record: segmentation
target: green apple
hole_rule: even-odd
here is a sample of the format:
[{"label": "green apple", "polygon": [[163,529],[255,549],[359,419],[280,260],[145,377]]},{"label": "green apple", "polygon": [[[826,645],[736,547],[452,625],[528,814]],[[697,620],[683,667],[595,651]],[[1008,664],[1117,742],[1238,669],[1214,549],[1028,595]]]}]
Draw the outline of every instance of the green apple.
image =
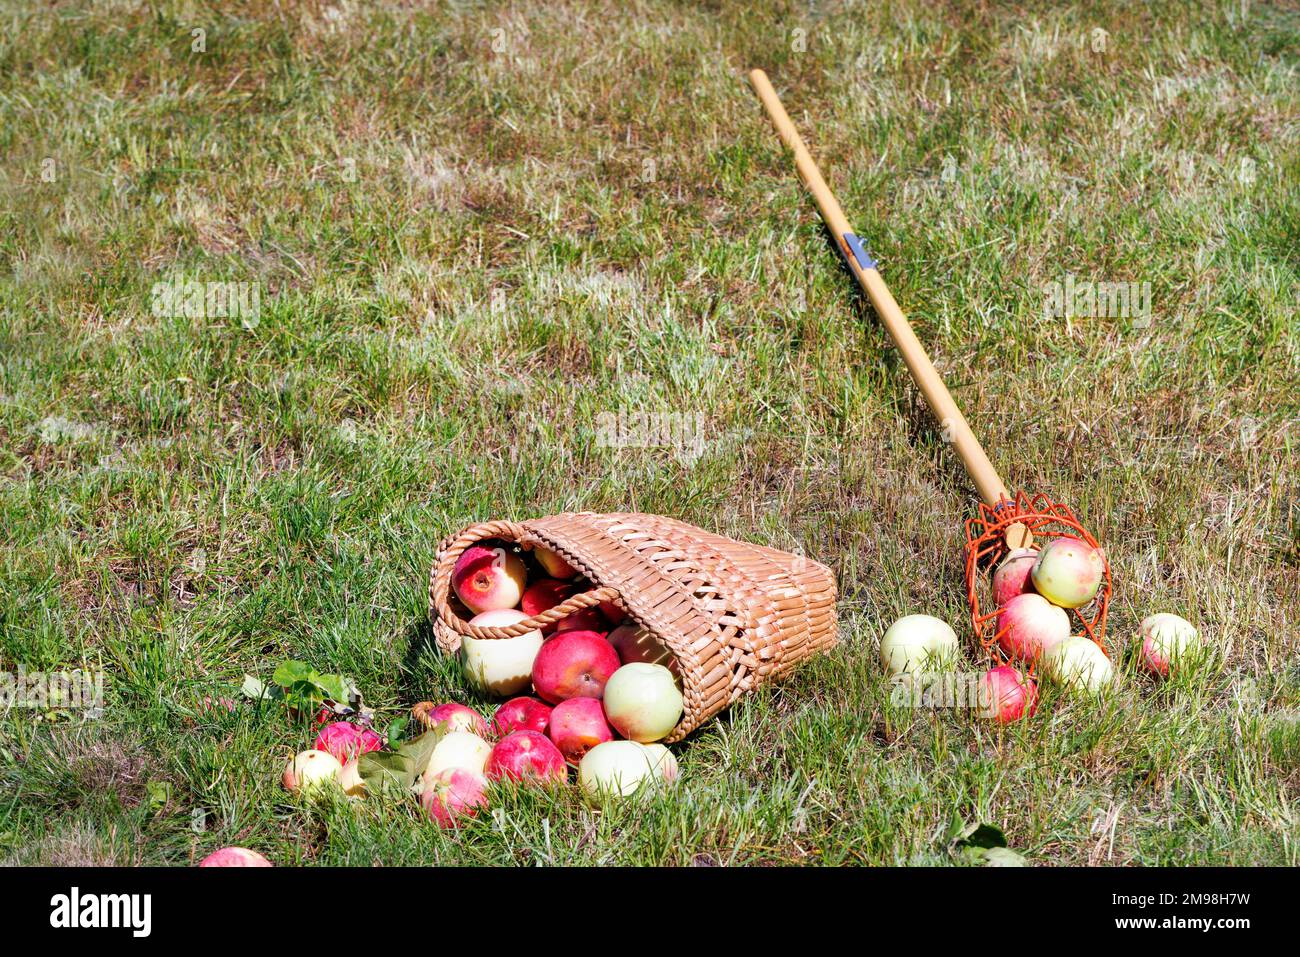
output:
[{"label": "green apple", "polygon": [[666,746],[658,742],[640,745],[645,749],[652,764],[658,771],[663,781],[667,784],[675,783],[679,775],[679,769],[676,757]]},{"label": "green apple", "polygon": [[906,672],[913,675],[950,670],[959,655],[958,639],[952,627],[938,618],[923,614],[914,614],[899,618],[886,632],[880,644],[880,656],[887,673],[892,677]]},{"label": "green apple", "polygon": [[364,797],[366,793],[366,781],[360,776],[357,758],[342,766],[338,776],[338,781],[345,794],[351,797]]},{"label": "green apple", "polygon": [[636,662],[621,666],[611,675],[604,688],[603,703],[610,725],[624,737],[637,742],[649,743],[667,736],[681,719],[684,705],[683,698],[669,669],[659,664]]},{"label": "green apple", "polygon": [[1044,654],[1043,667],[1048,676],[1058,683],[1068,688],[1099,694],[1114,682],[1114,669],[1109,659],[1099,646],[1087,637],[1072,636],[1055,645]]},{"label": "green apple", "polygon": [[1032,567],[1030,574],[1036,591],[1055,605],[1066,608],[1077,608],[1088,604],[1099,592],[1105,574],[1105,562],[1101,552],[1079,538],[1071,536],[1060,536],[1049,541],[1041,550]]},{"label": "green apple", "polygon": [[282,782],[287,790],[304,794],[316,794],[330,786],[337,785],[342,766],[334,756],[324,751],[309,749],[299,753],[289,761],[282,775]]},{"label": "green apple", "polygon": [[664,779],[650,753],[643,744],[633,741],[609,741],[597,745],[584,755],[579,765],[579,783],[584,792],[593,797],[605,794],[621,797],[651,791],[663,785]]}]

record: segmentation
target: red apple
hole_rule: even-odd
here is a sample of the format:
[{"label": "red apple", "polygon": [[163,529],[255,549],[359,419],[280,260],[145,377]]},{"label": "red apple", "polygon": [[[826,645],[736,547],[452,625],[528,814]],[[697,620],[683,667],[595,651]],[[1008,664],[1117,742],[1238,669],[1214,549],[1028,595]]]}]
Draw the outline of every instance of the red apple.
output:
[{"label": "red apple", "polygon": [[983,707],[982,715],[1003,724],[1013,722],[1023,717],[1032,716],[1037,706],[1037,689],[1034,680],[1008,664],[990,669],[982,678],[981,694]]},{"label": "red apple", "polygon": [[515,608],[519,603],[525,583],[526,569],[521,559],[502,545],[481,543],[469,547],[461,555],[453,569],[451,583],[456,594],[468,609],[476,615],[489,611]]},{"label": "red apple", "polygon": [[493,733],[499,736],[507,735],[518,730],[528,730],[544,734],[552,717],[552,707],[536,699],[528,697],[516,697],[502,704],[497,710],[493,718],[492,727]]},{"label": "red apple", "polygon": [[627,618],[627,613],[617,604],[613,601],[603,601],[597,606],[611,626],[617,626],[622,624]]},{"label": "red apple", "polygon": [[461,768],[448,768],[427,780],[420,797],[422,806],[432,819],[445,829],[458,826],[461,819],[477,816],[478,809],[488,805],[487,793],[488,781],[481,773]]},{"label": "red apple", "polygon": [[536,547],[533,552],[534,555],[547,574],[556,579],[568,579],[574,577],[577,571],[556,553],[543,547]]},{"label": "red apple", "polygon": [[670,650],[649,630],[635,623],[627,623],[616,628],[608,635],[608,641],[615,650],[623,664],[642,662],[661,664],[667,667],[676,675],[679,670],[677,660]]},{"label": "red apple", "polygon": [[534,731],[523,730],[513,732],[505,736],[492,750],[485,769],[487,777],[492,780],[545,783],[552,781],[563,783],[568,780],[564,757],[557,748],[546,736]]},{"label": "red apple", "polygon": [[1027,661],[1035,661],[1070,636],[1070,621],[1067,613],[1040,595],[1032,593],[1023,593],[1010,599],[996,619],[999,644],[1010,656]]},{"label": "red apple", "polygon": [[570,631],[591,631],[603,635],[607,633],[610,624],[597,607],[588,607],[577,611],[561,619],[556,624],[554,628],[555,633]]},{"label": "red apple", "polygon": [[199,863],[198,867],[270,867],[274,865],[258,852],[243,847],[226,847],[209,854]]},{"label": "red apple", "polygon": [[327,752],[336,758],[342,765],[369,752],[383,749],[383,739],[373,731],[348,722],[336,721],[324,727],[317,736],[314,745],[315,750]]},{"label": "red apple", "polygon": [[416,706],[417,717],[426,728],[437,733],[440,737],[454,731],[466,731],[485,738],[488,734],[487,723],[476,711],[462,704],[454,702],[447,702],[432,707]]},{"label": "red apple", "polygon": [[1012,598],[1024,592],[1033,590],[1031,572],[1038,553],[1036,549],[1018,549],[1013,550],[998,566],[992,577],[992,595],[995,608],[1002,608]]},{"label": "red apple", "polygon": [[523,593],[519,607],[527,616],[531,617],[558,605],[572,595],[576,589],[573,583],[552,579],[542,579],[529,586]]},{"label": "red apple", "polygon": [[560,632],[545,642],[533,662],[532,679],[534,687],[539,696],[553,704],[575,697],[601,698],[608,678],[621,666],[618,655],[606,639],[598,632],[580,630]]},{"label": "red apple", "polygon": [[[578,583],[561,581],[554,579],[543,579],[528,587],[521,599],[520,608],[529,617],[550,609],[571,597],[578,589]],[[553,634],[563,622],[567,620],[568,616],[542,628],[542,634],[547,635]]]},{"label": "red apple", "polygon": [[598,699],[587,697],[575,697],[562,702],[554,708],[547,733],[569,764],[577,765],[588,750],[596,745],[613,739],[613,734],[606,720],[601,703]]}]

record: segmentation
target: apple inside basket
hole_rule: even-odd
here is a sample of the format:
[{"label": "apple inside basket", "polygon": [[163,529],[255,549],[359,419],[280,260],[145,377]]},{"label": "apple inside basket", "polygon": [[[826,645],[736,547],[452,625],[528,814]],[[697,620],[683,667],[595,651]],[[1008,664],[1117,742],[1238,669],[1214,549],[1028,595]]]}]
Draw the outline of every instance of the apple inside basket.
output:
[{"label": "apple inside basket", "polygon": [[[618,732],[635,740],[678,740],[759,683],[780,676],[809,655],[835,645],[834,579],[827,567],[800,556],[728,539],[673,519],[637,513],[568,513],[520,523],[501,521],[476,524],[442,542],[430,579],[430,610],[438,645],[445,652],[460,652],[468,678],[489,694],[507,696],[532,690],[552,703],[583,697],[602,698]],[[628,715],[617,718],[626,698]]]}]

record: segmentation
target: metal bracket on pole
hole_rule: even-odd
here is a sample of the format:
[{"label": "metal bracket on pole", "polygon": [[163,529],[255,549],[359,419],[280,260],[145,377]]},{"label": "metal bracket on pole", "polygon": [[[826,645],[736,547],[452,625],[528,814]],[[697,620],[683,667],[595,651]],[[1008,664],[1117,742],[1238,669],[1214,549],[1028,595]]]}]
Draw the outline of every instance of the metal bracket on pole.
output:
[{"label": "metal bracket on pole", "polygon": [[875,268],[877,264],[867,251],[857,236],[852,233],[845,233],[842,238],[849,252],[863,270]]}]

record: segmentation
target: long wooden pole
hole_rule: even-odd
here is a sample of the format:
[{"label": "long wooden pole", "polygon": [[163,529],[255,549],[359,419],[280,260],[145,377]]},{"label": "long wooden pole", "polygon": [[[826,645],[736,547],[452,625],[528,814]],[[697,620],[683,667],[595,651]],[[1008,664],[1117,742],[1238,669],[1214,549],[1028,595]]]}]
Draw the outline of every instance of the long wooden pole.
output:
[{"label": "long wooden pole", "polygon": [[[822,176],[764,71],[756,68],[749,73],[750,81],[784,144],[793,152],[798,174],[813,196],[823,219],[833,235],[853,274],[867,295],[898,349],[939,424],[957,452],[984,502],[994,507],[1011,496],[945,385],[870,257],[853,231],[838,202]],[[1028,546],[1027,531],[1019,525],[1014,536],[1016,545]]]}]

